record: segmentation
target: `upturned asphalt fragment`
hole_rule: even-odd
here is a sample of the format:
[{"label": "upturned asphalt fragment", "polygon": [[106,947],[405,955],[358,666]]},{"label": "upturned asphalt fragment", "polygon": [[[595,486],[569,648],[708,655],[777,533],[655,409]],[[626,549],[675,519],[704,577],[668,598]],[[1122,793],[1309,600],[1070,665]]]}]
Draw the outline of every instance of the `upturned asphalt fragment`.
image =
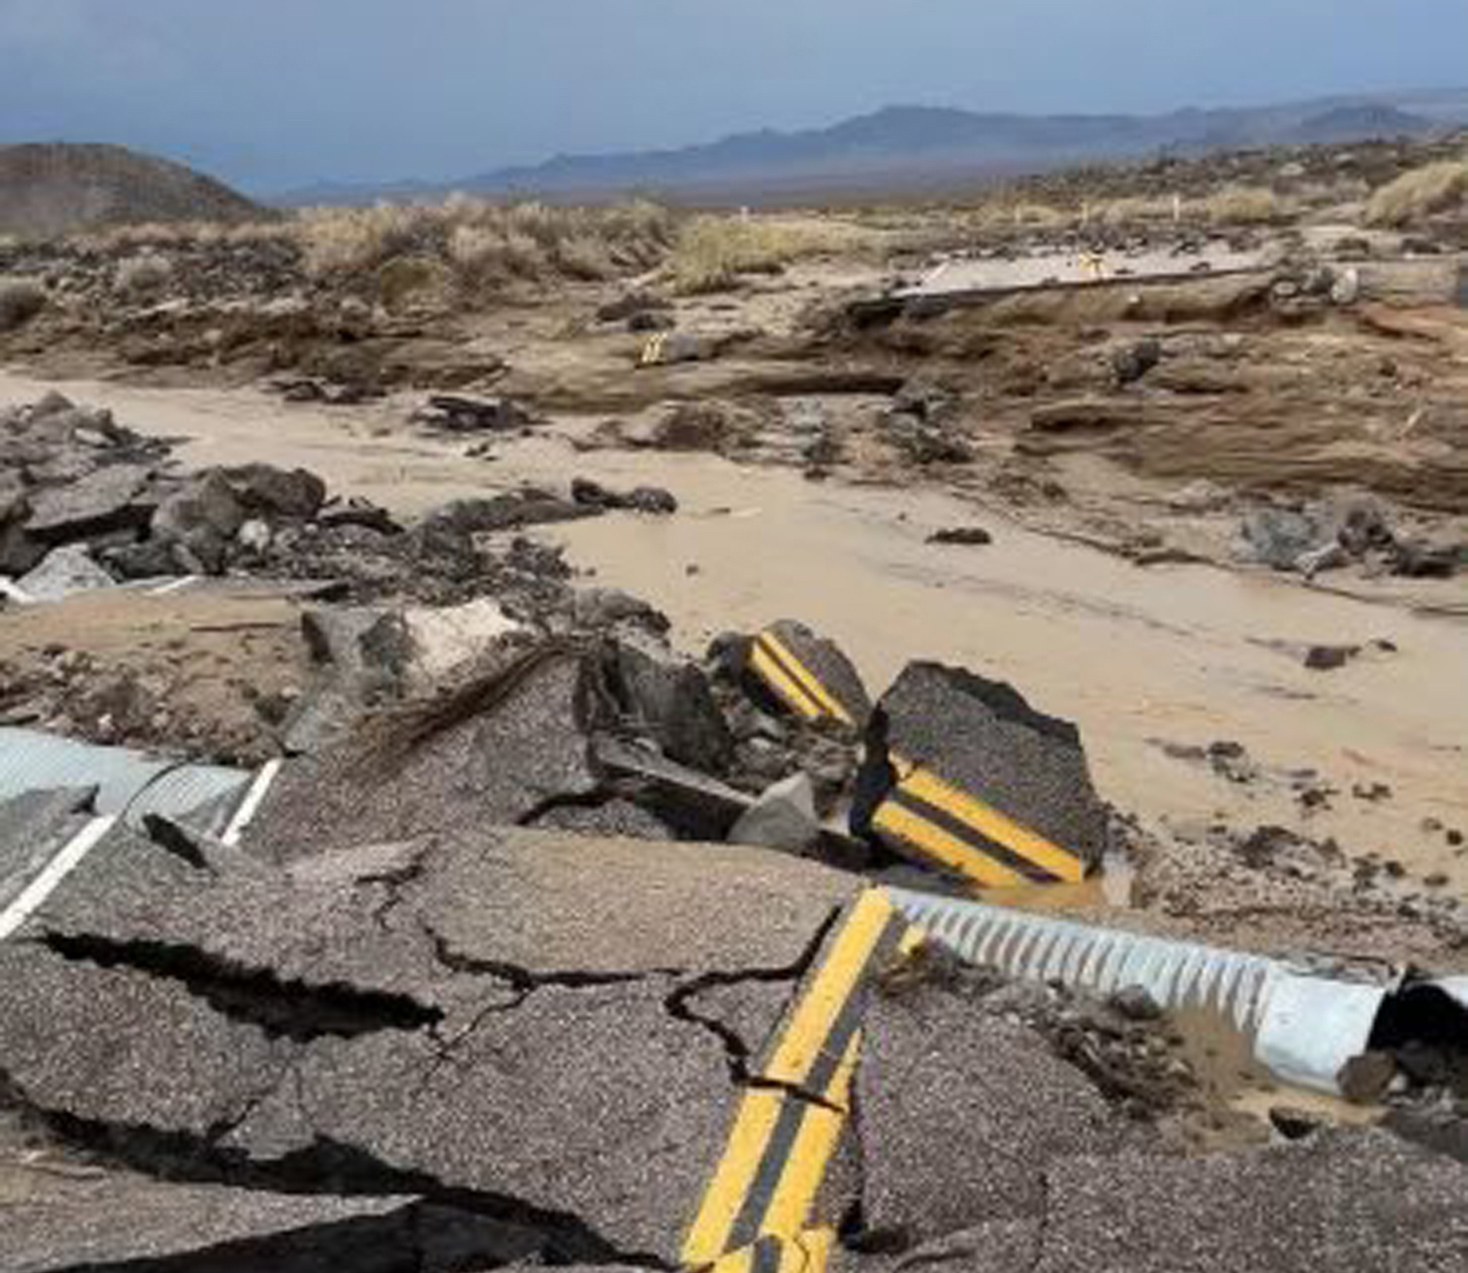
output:
[{"label": "upturned asphalt fragment", "polygon": [[247,844],[256,855],[285,859],[292,853],[317,852],[387,839],[524,822],[559,801],[573,803],[597,790],[600,781],[591,767],[587,729],[587,670],[580,656],[549,654],[490,690],[493,701],[477,701],[473,685],[463,695],[428,708],[420,718],[387,723],[375,743],[354,737],[287,766],[248,831]]},{"label": "upturned asphalt fragment", "polygon": [[[861,1023],[872,979],[920,939],[879,891],[869,890],[849,907],[752,1073],[758,1083],[743,1094],[724,1156],[707,1189],[683,1248],[683,1263],[693,1267],[724,1262],[769,1237],[781,1240],[780,1254],[792,1246],[814,1256],[809,1244],[822,1245],[812,1211],[851,1109],[852,1082],[860,1052]],[[769,1249],[752,1257],[754,1268],[765,1268],[777,1255]]]},{"label": "upturned asphalt fragment", "polygon": [[783,705],[802,719],[814,722],[826,721],[857,732],[863,728],[871,710],[870,700],[858,672],[838,647],[797,622],[781,619],[750,639],[747,649],[747,672]]},{"label": "upturned asphalt fragment", "polygon": [[1106,848],[1106,814],[1092,786],[1078,731],[1071,723],[1038,713],[1010,686],[936,663],[910,664],[874,710],[866,736],[866,754],[853,807],[852,830],[859,835],[875,835],[915,861],[957,877],[971,888],[999,888],[1029,883],[1077,882],[1099,865]]}]

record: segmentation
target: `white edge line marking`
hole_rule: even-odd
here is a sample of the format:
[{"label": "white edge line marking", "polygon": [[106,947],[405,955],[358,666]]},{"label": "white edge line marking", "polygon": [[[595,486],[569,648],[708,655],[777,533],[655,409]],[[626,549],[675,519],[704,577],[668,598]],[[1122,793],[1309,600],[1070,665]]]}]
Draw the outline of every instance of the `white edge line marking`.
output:
[{"label": "white edge line marking", "polygon": [[0,916],[0,940],[5,940],[21,927],[118,821],[116,814],[93,819],[63,847]]},{"label": "white edge line marking", "polygon": [[266,762],[254,779],[244,798],[223,833],[222,843],[229,847],[236,846],[263,800],[266,793],[283,766],[283,761],[277,758]]},{"label": "white edge line marking", "polygon": [[155,596],[162,596],[184,589],[199,581],[199,576],[189,575],[171,581],[149,591],[148,595]]}]

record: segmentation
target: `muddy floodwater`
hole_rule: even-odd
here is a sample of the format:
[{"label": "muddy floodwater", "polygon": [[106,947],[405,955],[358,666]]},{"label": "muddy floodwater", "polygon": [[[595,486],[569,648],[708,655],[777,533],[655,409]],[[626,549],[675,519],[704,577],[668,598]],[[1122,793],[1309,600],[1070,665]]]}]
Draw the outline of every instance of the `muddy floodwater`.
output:
[{"label": "muddy floodwater", "polygon": [[[567,547],[569,560],[600,583],[642,595],[670,615],[679,644],[696,651],[715,633],[797,617],[842,643],[877,692],[912,658],[959,663],[1015,684],[1040,708],[1080,723],[1098,789],[1122,810],[1189,823],[1278,824],[1405,863],[1414,875],[1446,874],[1455,893],[1468,886],[1468,862],[1423,820],[1468,829],[1467,621],[1361,601],[1264,574],[1199,565],[1138,566],[1094,548],[1028,531],[994,511],[935,492],[810,482],[791,469],[742,467],[708,455],[575,450],[560,425],[530,439],[495,444],[493,459],[466,458],[463,443],[415,436],[404,423],[408,403],[391,401],[360,408],[292,407],[250,391],[147,390],[102,384],[55,384],[0,374],[0,401],[32,401],[50,388],[112,410],[140,432],[191,439],[180,454],[190,466],[263,460],[313,468],[339,493],[363,495],[408,516],[452,497],[585,476],[617,486],[646,483],[668,487],[681,501],[678,516],[659,519],[620,514],[535,532]],[[1231,783],[1203,764],[1169,756],[1161,743],[1205,745],[1218,740],[1238,741],[1266,771],[1313,769],[1334,792],[1328,807],[1307,814],[1284,782]],[[1364,657],[1335,672],[1314,672],[1268,642],[1364,644],[1388,640],[1397,652]],[[995,537],[988,547],[928,545],[933,530],[979,523]],[[1390,798],[1366,801],[1351,792],[1378,784],[1391,788]]]}]

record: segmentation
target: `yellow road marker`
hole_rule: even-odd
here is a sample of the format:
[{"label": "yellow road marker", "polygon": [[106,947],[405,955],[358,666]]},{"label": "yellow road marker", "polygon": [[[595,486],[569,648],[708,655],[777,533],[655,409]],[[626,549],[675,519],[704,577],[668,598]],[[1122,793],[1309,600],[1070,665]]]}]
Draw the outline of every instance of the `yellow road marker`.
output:
[{"label": "yellow road marker", "polygon": [[850,1089],[860,1051],[860,1032],[853,1035],[826,1096],[833,1108],[813,1106],[807,1109],[777,1185],[765,1211],[761,1229],[768,1234],[783,1234],[798,1231],[808,1220],[830,1161],[836,1151],[850,1104]]},{"label": "yellow road marker", "polygon": [[921,854],[972,881],[977,887],[998,888],[1037,883],[1079,883],[1088,873],[1084,860],[920,765],[895,754],[888,757],[899,781],[874,814],[873,825]]},{"label": "yellow road marker", "polygon": [[[862,979],[880,943],[895,923],[902,924],[886,895],[877,889],[864,890],[837,934],[807,991],[798,1001],[766,1062],[760,1067],[759,1077],[797,1087],[815,1087],[810,1080],[842,1014]],[[826,1057],[833,1072],[841,1057]],[[824,1091],[829,1083],[821,1083],[818,1089]]]},{"label": "yellow road marker", "polygon": [[965,841],[936,826],[889,799],[879,809],[872,824],[905,842],[917,851],[954,871],[982,887],[994,888],[1015,886],[1027,882],[1019,874],[988,857]]},{"label": "yellow road marker", "polygon": [[750,666],[783,701],[799,714],[811,720],[818,719],[823,713],[822,709],[780,665],[757,640],[750,654]]},{"label": "yellow road marker", "polygon": [[835,1231],[827,1227],[805,1229],[792,1239],[770,1235],[761,1238],[755,1243],[722,1257],[711,1266],[711,1273],[822,1273],[828,1267],[830,1252],[835,1240]]},{"label": "yellow road marker", "polygon": [[1080,882],[1085,877],[1085,864],[1075,855],[1009,818],[1004,814],[926,770],[918,768],[902,784],[902,789],[971,826],[988,839],[1004,847],[1062,882]]},{"label": "yellow road marker", "polygon": [[914,933],[882,892],[870,888],[853,903],[779,1030],[774,1045],[752,1075],[755,1084],[742,1094],[725,1151],[706,1190],[684,1245],[683,1263],[693,1268],[711,1264],[769,1234],[788,1240],[803,1230],[843,1128],[858,1054],[863,983],[888,953],[895,952]]},{"label": "yellow road marker", "polygon": [[826,714],[847,725],[854,725],[854,719],[846,707],[825,687],[817,676],[801,663],[783,642],[770,631],[764,631],[756,639],[757,645],[763,645],[770,656],[796,682],[809,698],[818,704]]}]

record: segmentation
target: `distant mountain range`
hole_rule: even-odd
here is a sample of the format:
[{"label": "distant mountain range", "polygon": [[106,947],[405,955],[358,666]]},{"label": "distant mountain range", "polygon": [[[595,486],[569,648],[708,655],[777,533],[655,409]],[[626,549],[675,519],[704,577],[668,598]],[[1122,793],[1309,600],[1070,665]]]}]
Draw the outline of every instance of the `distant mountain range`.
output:
[{"label": "distant mountain range", "polygon": [[920,106],[893,106],[825,128],[787,132],[764,129],[677,149],[590,155],[561,155],[535,166],[505,168],[449,182],[325,183],[279,196],[275,202],[289,205],[430,199],[458,190],[491,196],[602,197],[638,192],[674,199],[753,202],[798,193],[938,187],[949,183],[1090,161],[1122,159],[1162,152],[1197,153],[1214,149],[1341,142],[1424,133],[1468,122],[1468,89],[1326,98],[1268,107],[1181,110],[1161,115],[1023,115]]}]

